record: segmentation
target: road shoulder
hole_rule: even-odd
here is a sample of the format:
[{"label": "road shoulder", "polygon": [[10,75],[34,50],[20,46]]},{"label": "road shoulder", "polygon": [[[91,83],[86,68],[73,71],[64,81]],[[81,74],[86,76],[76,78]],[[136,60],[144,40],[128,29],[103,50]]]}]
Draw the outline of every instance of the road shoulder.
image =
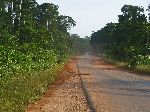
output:
[{"label": "road shoulder", "polygon": [[87,112],[89,111],[86,100],[84,96],[83,92],[81,88],[81,84],[79,75],[76,72],[76,61],[74,60],[70,60],[66,68],[60,76],[59,78],[54,84],[49,87],[47,91],[43,94],[39,100],[29,105],[26,111],[27,112],[64,112]]}]

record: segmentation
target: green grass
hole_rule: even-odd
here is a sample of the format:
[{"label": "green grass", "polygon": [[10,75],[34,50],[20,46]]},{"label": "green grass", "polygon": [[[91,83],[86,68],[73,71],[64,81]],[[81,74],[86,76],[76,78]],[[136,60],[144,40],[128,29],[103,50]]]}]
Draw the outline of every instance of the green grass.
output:
[{"label": "green grass", "polygon": [[128,63],[116,60],[117,59],[103,58],[105,61],[116,66],[120,68],[134,71],[139,73],[150,74],[150,65],[137,65],[136,67],[132,68],[129,67]]},{"label": "green grass", "polygon": [[64,64],[60,64],[54,67],[54,68],[39,72],[37,72],[30,74],[19,74],[12,77],[9,81],[5,82],[1,81],[0,84],[0,112],[24,112],[28,104],[38,99],[41,94],[46,91],[47,87],[54,82],[57,78],[59,73],[63,68]]},{"label": "green grass", "polygon": [[140,72],[145,73],[149,73],[150,75],[150,65],[138,65],[137,67],[136,65],[136,70],[138,70]]},{"label": "green grass", "polygon": [[128,64],[124,62],[119,61],[114,59],[106,58],[103,57],[104,61],[108,63],[112,64],[118,67],[127,68],[128,68]]}]

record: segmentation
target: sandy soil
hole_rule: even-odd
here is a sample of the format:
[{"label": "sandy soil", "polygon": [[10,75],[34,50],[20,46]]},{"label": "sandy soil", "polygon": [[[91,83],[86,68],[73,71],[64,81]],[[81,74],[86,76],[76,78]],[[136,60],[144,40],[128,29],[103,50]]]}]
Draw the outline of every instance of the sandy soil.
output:
[{"label": "sandy soil", "polygon": [[81,88],[81,85],[79,75],[77,75],[76,71],[76,67],[77,59],[73,58],[75,59],[70,60],[68,64],[65,66],[64,71],[60,76],[58,80],[52,85],[49,88],[39,100],[29,105],[26,111],[27,112],[88,112],[89,110],[87,105],[86,100],[83,94],[83,92]]}]

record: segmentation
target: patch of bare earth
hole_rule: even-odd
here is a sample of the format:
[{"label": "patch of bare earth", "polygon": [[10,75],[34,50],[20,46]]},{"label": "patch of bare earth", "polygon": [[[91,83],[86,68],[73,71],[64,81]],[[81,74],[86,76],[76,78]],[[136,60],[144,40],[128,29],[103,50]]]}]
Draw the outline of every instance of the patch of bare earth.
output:
[{"label": "patch of bare earth", "polygon": [[115,67],[115,66],[108,63],[103,60],[104,59],[99,58],[95,58],[95,59],[90,60],[90,62],[92,65],[101,69],[117,69],[117,67]]},{"label": "patch of bare earth", "polygon": [[81,87],[80,79],[76,72],[76,66],[77,60],[78,59],[74,58],[73,59],[69,61],[69,62],[64,68],[64,70],[62,74],[60,74],[59,78],[54,84],[50,86],[46,92],[41,96],[40,100],[37,101],[29,105],[26,111],[27,112],[87,112],[89,111],[86,100],[85,98],[82,90]]}]

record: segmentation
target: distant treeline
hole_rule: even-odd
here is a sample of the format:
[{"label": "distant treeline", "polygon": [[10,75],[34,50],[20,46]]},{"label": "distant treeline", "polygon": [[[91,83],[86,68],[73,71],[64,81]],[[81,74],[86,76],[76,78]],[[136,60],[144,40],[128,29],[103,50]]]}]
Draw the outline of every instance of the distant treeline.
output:
[{"label": "distant treeline", "polygon": [[86,53],[89,53],[91,50],[90,41],[90,37],[86,36],[85,38],[79,38],[81,37],[76,34],[72,34],[71,37],[73,41],[72,48],[72,53],[75,55],[82,55]]},{"label": "distant treeline", "polygon": [[121,10],[122,11],[122,15],[117,16],[119,17],[118,23],[109,23],[103,28],[102,29],[95,32],[91,35],[91,39],[90,43],[92,47],[94,52],[98,54],[104,54],[109,57],[117,59],[129,63],[129,65],[134,67],[135,66],[140,64],[141,65],[150,65],[150,24],[148,21],[148,19],[144,12],[144,8],[143,7],[128,5],[124,5]]}]

